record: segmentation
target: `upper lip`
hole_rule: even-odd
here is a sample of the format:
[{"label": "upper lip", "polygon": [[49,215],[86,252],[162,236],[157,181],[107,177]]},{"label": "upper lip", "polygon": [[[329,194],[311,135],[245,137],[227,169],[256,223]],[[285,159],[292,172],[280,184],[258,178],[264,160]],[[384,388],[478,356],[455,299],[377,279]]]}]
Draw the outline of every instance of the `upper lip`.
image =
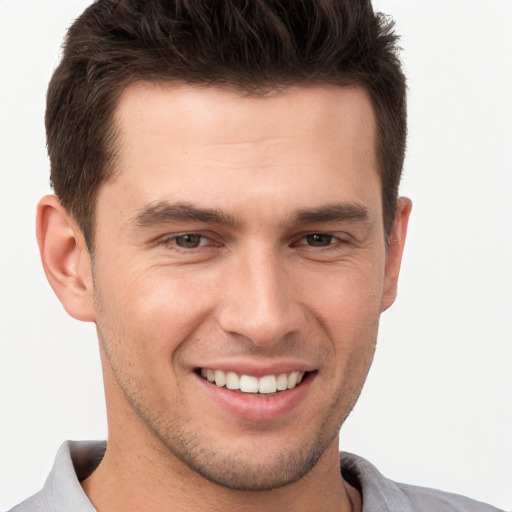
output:
[{"label": "upper lip", "polygon": [[316,368],[309,363],[289,361],[274,361],[263,364],[249,361],[231,360],[224,360],[226,361],[204,362],[194,367],[195,371],[202,368],[206,369],[217,370],[228,372],[234,372],[240,375],[251,375],[259,378],[268,375],[277,375],[285,373],[290,373],[294,371],[307,372],[314,371]]}]

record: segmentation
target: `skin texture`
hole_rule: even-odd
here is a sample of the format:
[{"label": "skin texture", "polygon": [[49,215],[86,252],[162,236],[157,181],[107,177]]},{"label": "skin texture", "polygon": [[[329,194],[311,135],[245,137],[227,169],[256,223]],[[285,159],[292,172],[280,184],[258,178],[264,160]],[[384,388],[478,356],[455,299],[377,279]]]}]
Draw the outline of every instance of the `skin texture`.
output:
[{"label": "skin texture", "polygon": [[[128,87],[117,109],[120,157],[114,178],[102,186],[97,200],[94,263],[87,252],[80,229],[52,195],[41,200],[38,213],[38,237],[47,276],[68,312],[78,319],[96,322],[103,364],[109,425],[109,443],[103,463],[82,485],[98,510],[149,510],[171,505],[174,510],[223,510],[234,506],[248,510],[313,510],[322,499],[322,510],[351,510],[348,495],[360,506],[357,493],[341,480],[338,462],[338,431],[359,396],[374,354],[380,313],[393,303],[411,202],[401,198],[389,247],[383,232],[380,179],[375,155],[375,123],[370,101],[363,90],[331,87],[296,88],[266,97],[249,98],[213,88],[138,84]],[[244,404],[226,407],[218,389],[198,376],[198,368],[223,369],[259,376],[297,370],[310,372],[293,396],[287,391],[265,398],[249,397]]]}]

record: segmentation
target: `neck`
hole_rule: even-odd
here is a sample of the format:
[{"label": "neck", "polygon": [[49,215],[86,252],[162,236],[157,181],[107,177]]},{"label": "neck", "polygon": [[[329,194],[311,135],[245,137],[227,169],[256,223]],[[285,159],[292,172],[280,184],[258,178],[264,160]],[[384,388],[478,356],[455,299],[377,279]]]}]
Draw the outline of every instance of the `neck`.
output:
[{"label": "neck", "polygon": [[140,419],[135,417],[113,381],[108,375],[105,381],[107,399],[109,435],[106,452],[100,465],[82,484],[83,489],[98,512],[166,511],[183,512],[224,512],[228,510],[242,510],[246,512],[267,512],[272,509],[281,512],[309,512],[316,509],[325,512],[358,512],[362,508],[359,492],[344,482],[340,472],[338,449],[338,435],[333,439],[314,467],[300,479],[288,485],[268,491],[239,491],[211,482],[192,469],[170,451],[148,428]]},{"label": "neck", "polygon": [[277,489],[265,491],[240,491],[227,488],[208,481],[170,454],[164,452],[156,439],[148,439],[146,443],[122,443],[120,439],[110,437],[104,459],[94,473],[82,482],[83,489],[98,512],[127,512],[143,510],[172,510],[176,512],[221,512],[238,509],[250,512],[266,512],[270,510],[304,512],[320,509],[324,512],[350,512],[360,510],[360,498],[358,492],[343,481],[340,472],[338,454],[338,439],[334,440],[313,469],[298,481]]}]

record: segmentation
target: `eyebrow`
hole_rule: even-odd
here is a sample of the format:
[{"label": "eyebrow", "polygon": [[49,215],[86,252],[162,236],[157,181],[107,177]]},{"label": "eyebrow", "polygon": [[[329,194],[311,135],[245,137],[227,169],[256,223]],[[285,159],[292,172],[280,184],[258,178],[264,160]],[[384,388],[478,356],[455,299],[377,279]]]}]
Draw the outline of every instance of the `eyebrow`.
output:
[{"label": "eyebrow", "polygon": [[131,219],[131,223],[141,227],[149,227],[174,222],[193,221],[233,226],[237,223],[234,217],[228,213],[213,209],[199,208],[186,203],[172,203],[165,201],[158,201],[148,205],[144,208]]},{"label": "eyebrow", "polygon": [[295,216],[294,221],[298,224],[302,224],[326,222],[364,222],[370,219],[369,210],[361,204],[348,202],[350,203],[341,203],[333,204],[311,209],[303,209],[298,211]]},{"label": "eyebrow", "polygon": [[[231,227],[241,224],[232,215],[220,210],[196,207],[188,203],[171,203],[167,201],[156,201],[146,206],[129,221],[139,227],[151,227],[174,222],[193,221],[213,224],[226,225]],[[361,222],[368,221],[370,216],[367,207],[357,203],[338,203],[314,208],[307,208],[299,210],[292,218],[292,222],[296,224],[305,224],[325,222]]]}]

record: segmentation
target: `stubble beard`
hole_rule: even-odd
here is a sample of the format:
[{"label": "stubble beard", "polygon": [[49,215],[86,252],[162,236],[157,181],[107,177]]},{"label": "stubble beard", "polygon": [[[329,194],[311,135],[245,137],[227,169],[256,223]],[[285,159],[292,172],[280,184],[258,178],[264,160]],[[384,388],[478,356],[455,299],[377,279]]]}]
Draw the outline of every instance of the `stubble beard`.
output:
[{"label": "stubble beard", "polygon": [[[156,442],[159,456],[170,461],[178,461],[200,476],[213,483],[235,491],[268,491],[286,486],[299,480],[311,471],[330,445],[337,441],[340,428],[357,401],[364,381],[356,378],[354,368],[365,363],[368,371],[373,355],[373,351],[366,362],[359,361],[353,365],[348,365],[349,370],[332,395],[332,401],[323,407],[324,417],[312,435],[298,445],[291,443],[280,451],[269,452],[264,440],[258,442],[257,437],[245,445],[243,450],[220,450],[197,432],[195,421],[176,412],[179,407],[172,408],[153,392],[145,379],[138,373],[130,373],[127,369],[131,367],[122,349],[122,337],[111,332],[105,337],[101,325],[97,325],[98,335],[105,359],[118,385],[131,409],[146,430]],[[339,411],[334,418],[332,411]],[[114,345],[118,346],[117,350],[111,350]]]},{"label": "stubble beard", "polygon": [[[342,384],[335,394],[336,398],[326,408],[326,415],[316,430],[316,434],[296,446],[292,443],[280,451],[269,453],[264,441],[255,440],[247,443],[242,450],[229,450],[221,451],[198,434],[192,419],[169,412],[169,408],[162,403],[160,407],[155,407],[158,401],[157,397],[147,400],[152,394],[145,388],[142,381],[121,374],[112,362],[107,348],[106,355],[116,380],[133,412],[156,441],[155,445],[164,459],[178,461],[200,476],[213,483],[234,491],[268,491],[280,488],[298,481],[312,470],[330,445],[337,442],[340,427],[353,408],[359,393],[345,404],[347,390]],[[335,422],[328,411],[344,411],[343,415]],[[162,415],[157,411],[167,411]]]},{"label": "stubble beard", "polygon": [[[215,448],[200,440],[196,433],[191,429],[162,424],[154,421],[135,407],[134,410],[145,425],[159,441],[165,451],[183,463],[194,472],[213,483],[234,491],[270,491],[294,483],[311,471],[330,444],[337,441],[339,428],[331,428],[328,433],[322,424],[319,436],[309,442],[304,442],[292,450],[286,449],[276,453],[268,453],[264,441],[248,443],[242,453],[224,453],[216,451]],[[257,462],[252,454],[259,454]],[[265,460],[261,462],[261,454],[265,454]]]}]

